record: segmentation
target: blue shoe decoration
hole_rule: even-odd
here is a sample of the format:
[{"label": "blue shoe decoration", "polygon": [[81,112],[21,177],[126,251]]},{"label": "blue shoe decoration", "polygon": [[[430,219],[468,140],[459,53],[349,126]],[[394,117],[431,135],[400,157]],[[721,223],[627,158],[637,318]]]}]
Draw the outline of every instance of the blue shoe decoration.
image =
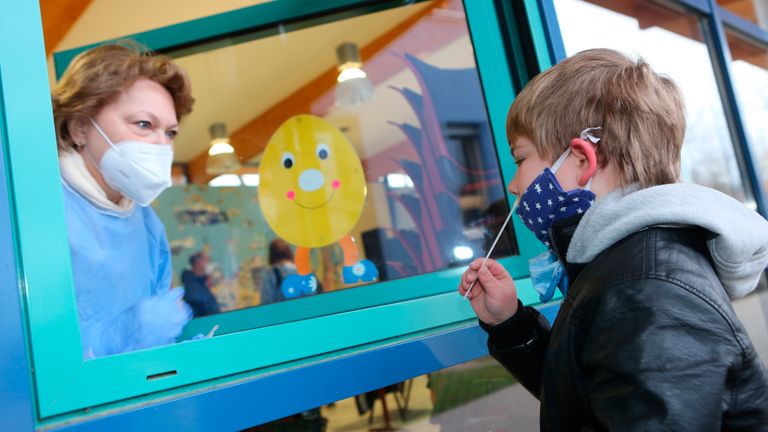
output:
[{"label": "blue shoe decoration", "polygon": [[315,275],[311,273],[307,275],[302,275],[294,274],[286,277],[281,284],[281,290],[285,298],[288,299],[295,298],[304,295],[310,295],[316,292],[318,284]]},{"label": "blue shoe decoration", "polygon": [[343,269],[343,279],[345,284],[352,284],[360,282],[371,282],[377,280],[379,273],[377,268],[370,260],[364,259],[351,266],[345,266]]}]

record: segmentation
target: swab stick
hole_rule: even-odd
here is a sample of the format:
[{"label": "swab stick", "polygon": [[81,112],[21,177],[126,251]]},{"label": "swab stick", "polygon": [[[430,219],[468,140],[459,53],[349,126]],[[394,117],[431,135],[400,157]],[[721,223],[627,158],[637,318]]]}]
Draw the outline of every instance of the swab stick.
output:
[{"label": "swab stick", "polygon": [[511,209],[509,214],[506,219],[498,233],[497,236],[488,251],[478,270],[478,274],[475,278],[467,291],[463,297],[466,299],[471,291],[474,285],[479,277],[479,270],[483,268],[489,258],[500,238],[517,207],[519,200],[519,196],[515,201]]}]

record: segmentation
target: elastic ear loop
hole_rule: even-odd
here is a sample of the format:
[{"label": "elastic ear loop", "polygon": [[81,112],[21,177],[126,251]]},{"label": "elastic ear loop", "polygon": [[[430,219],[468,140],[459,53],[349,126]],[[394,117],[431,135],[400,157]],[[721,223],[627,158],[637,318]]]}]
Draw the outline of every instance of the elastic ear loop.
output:
[{"label": "elastic ear loop", "polygon": [[93,118],[89,118],[90,121],[97,131],[104,139],[109,145],[119,153],[120,153],[119,149],[117,148],[107,136],[104,132],[95,121]]},{"label": "elastic ear loop", "polygon": [[571,150],[570,147],[555,161],[550,169],[554,175],[555,172],[556,173],[559,168],[566,159],[570,153]]}]

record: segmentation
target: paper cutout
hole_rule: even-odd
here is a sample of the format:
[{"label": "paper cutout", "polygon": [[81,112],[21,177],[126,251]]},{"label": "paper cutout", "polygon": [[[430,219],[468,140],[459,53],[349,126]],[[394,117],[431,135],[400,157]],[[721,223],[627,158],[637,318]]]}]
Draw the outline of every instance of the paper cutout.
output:
[{"label": "paper cutout", "polygon": [[259,201],[266,221],[276,234],[297,247],[295,259],[299,275],[286,277],[281,288],[286,298],[313,293],[317,287],[317,281],[310,268],[309,250],[339,242],[344,250],[344,263],[343,278],[345,283],[369,282],[378,279],[378,271],[370,260],[358,260],[358,251],[353,237],[349,234],[358,222],[365,203],[366,191],[365,178],[359,156],[342,132],[324,119],[310,115],[299,115],[286,120],[275,132],[266,146],[260,166]]}]

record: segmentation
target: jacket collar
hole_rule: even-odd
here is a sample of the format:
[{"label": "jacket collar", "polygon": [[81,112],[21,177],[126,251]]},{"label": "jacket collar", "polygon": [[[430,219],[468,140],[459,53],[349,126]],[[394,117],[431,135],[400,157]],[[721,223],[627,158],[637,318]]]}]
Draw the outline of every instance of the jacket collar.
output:
[{"label": "jacket collar", "polygon": [[565,267],[570,281],[572,284],[581,271],[586,265],[586,263],[581,264],[571,263],[566,260],[567,252],[576,229],[584,214],[578,214],[573,216],[556,221],[552,225],[550,229],[552,250],[555,252],[558,258]]}]

